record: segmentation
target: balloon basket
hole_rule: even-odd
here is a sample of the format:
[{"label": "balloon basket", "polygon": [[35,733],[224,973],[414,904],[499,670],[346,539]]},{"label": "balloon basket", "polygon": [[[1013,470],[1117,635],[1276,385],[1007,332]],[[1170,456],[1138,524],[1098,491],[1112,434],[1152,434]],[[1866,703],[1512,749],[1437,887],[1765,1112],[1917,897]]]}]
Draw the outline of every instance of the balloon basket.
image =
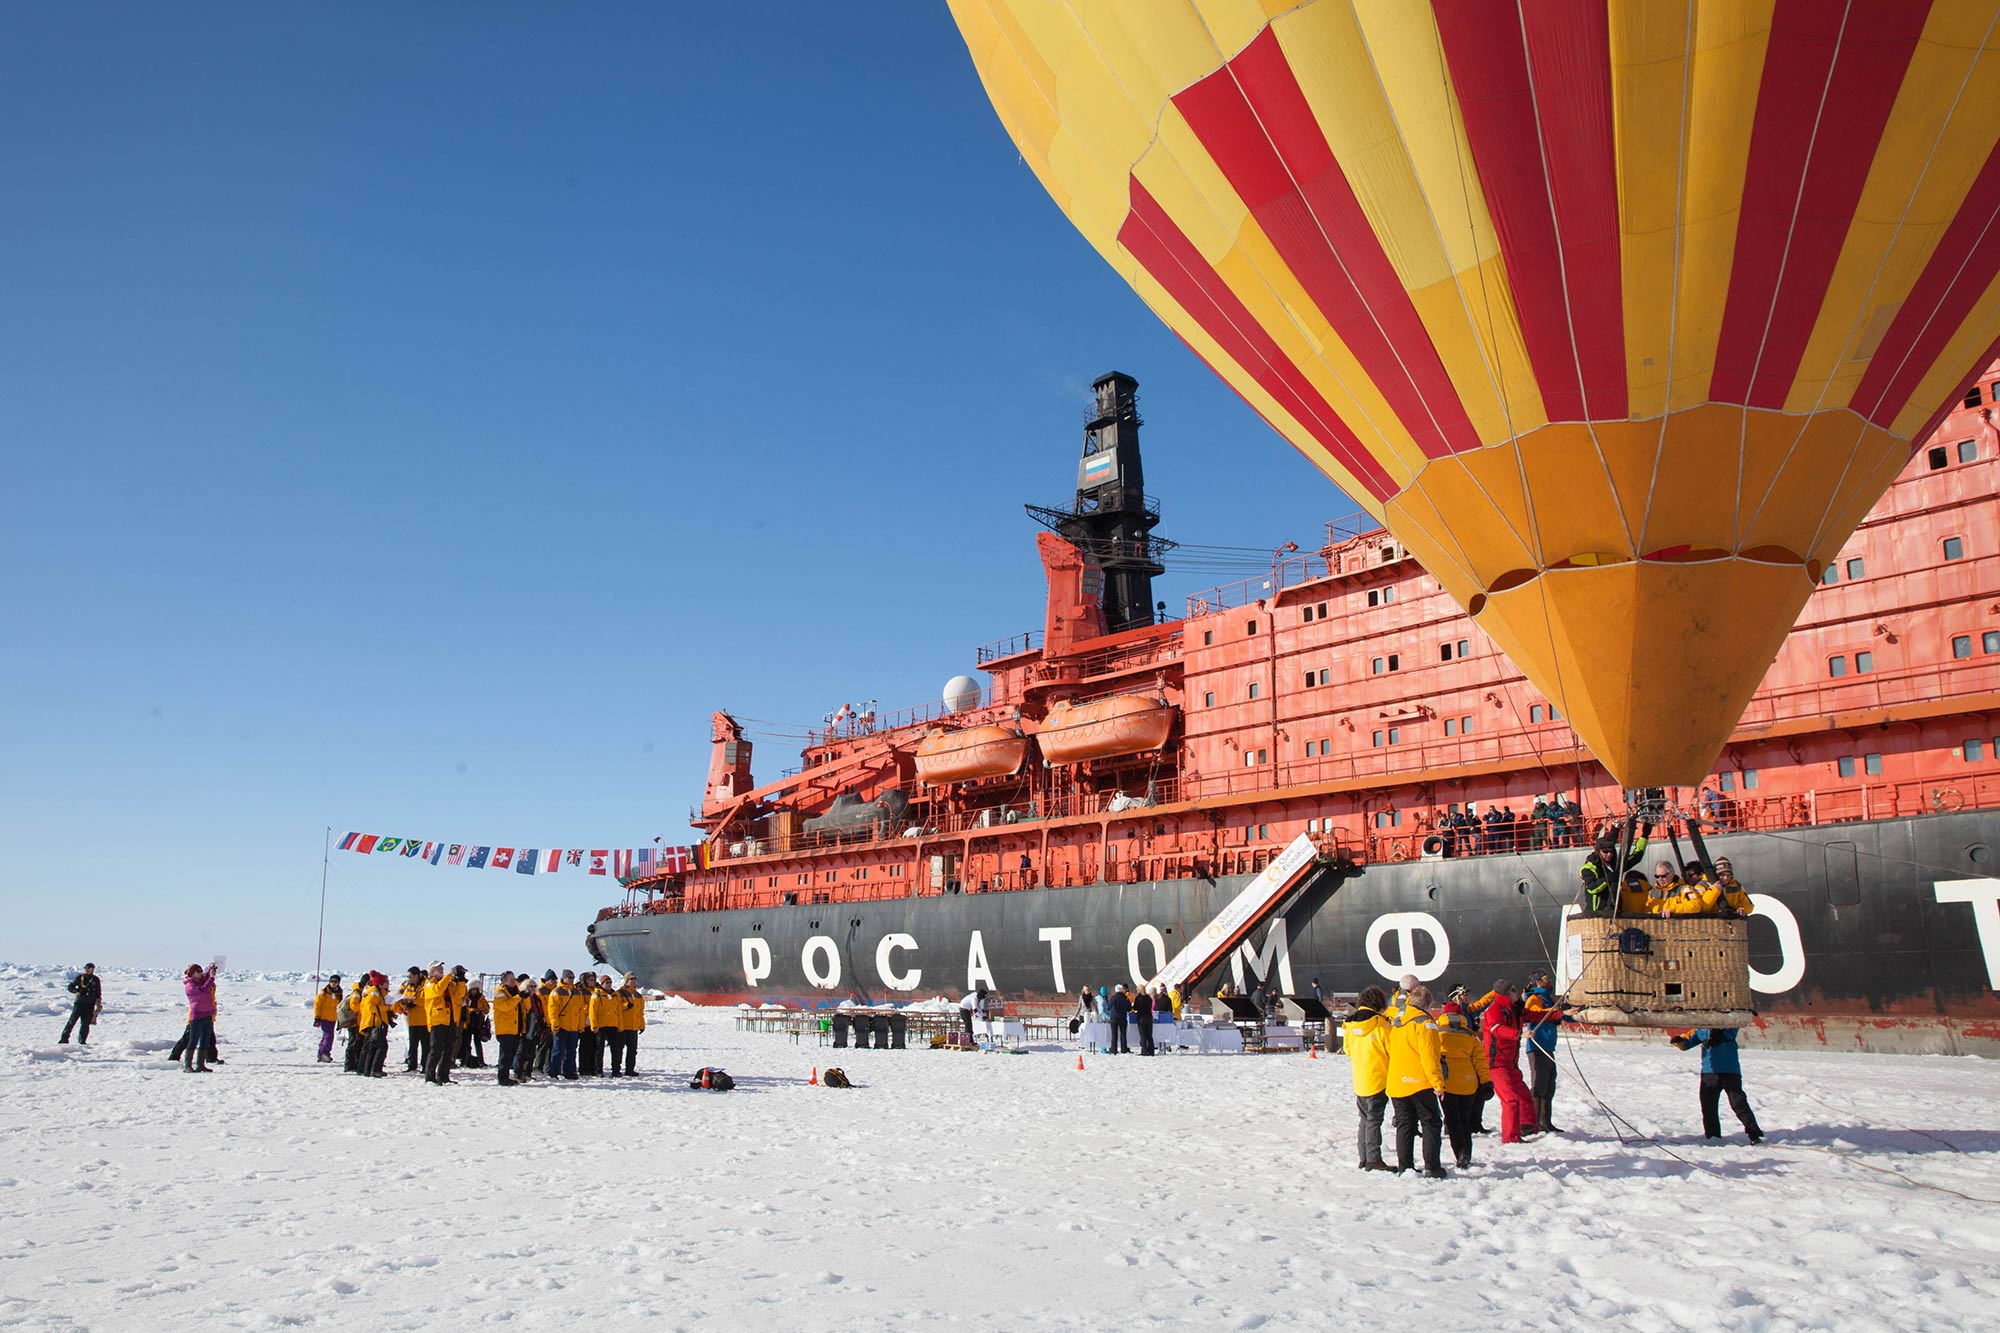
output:
[{"label": "balloon basket", "polygon": [[1600,1025],[1670,1028],[1746,1026],[1754,1020],[1753,997],[1749,984],[1748,919],[1739,917],[1609,917],[1575,917],[1566,922],[1563,963],[1571,981],[1562,999],[1564,1010],[1582,1022]]}]

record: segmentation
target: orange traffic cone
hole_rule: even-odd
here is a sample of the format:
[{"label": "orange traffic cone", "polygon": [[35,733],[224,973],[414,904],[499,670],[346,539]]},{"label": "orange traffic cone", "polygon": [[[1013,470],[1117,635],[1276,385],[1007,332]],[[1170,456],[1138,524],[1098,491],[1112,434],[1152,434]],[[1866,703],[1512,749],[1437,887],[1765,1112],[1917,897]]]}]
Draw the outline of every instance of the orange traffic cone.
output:
[{"label": "orange traffic cone", "polygon": [[1080,1071],[1085,1069],[1084,1061],[1082,1055],[1079,1054],[1076,1067]]},{"label": "orange traffic cone", "polygon": [[817,1074],[817,1067],[814,1066],[809,1081],[809,1085],[813,1086],[817,1086],[819,1082]]},{"label": "orange traffic cone", "polygon": [[1317,1047],[1308,1047],[1308,1053],[1309,1059],[1317,1059]]}]

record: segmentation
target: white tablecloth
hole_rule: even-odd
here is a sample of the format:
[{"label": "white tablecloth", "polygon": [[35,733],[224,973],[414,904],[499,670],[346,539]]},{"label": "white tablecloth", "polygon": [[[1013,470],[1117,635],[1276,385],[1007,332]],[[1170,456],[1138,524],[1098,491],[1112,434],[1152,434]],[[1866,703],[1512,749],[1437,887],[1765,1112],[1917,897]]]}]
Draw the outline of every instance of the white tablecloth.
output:
[{"label": "white tablecloth", "polygon": [[[1202,1052],[1240,1052],[1243,1048],[1240,1034],[1233,1025],[1208,1026],[1200,1024],[1180,1024],[1155,1022],[1153,1032],[1156,1048],[1191,1050]],[[1077,1044],[1095,1051],[1107,1050],[1110,1044],[1110,1023],[1092,1022],[1082,1025],[1075,1037]],[[1135,1052],[1140,1048],[1136,1021],[1127,1019],[1127,1039],[1129,1048]]]}]

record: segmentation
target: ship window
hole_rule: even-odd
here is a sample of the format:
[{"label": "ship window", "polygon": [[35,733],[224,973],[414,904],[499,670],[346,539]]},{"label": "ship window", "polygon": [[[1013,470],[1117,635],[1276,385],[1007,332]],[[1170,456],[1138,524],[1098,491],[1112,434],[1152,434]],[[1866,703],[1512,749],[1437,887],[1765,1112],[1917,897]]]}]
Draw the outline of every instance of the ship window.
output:
[{"label": "ship window", "polygon": [[1952,656],[1956,659],[1963,659],[1972,657],[1972,641],[1969,635],[1953,636],[1952,643]]},{"label": "ship window", "polygon": [[1452,660],[1453,654],[1453,643],[1447,642],[1440,646],[1440,661],[1448,661]]},{"label": "ship window", "polygon": [[1472,725],[1473,720],[1471,716],[1463,716],[1460,720],[1460,735],[1470,734],[1473,728]]},{"label": "ship window", "polygon": [[1938,470],[1947,466],[1949,460],[1947,450],[1942,446],[1930,448],[1927,454],[1928,467],[1932,470]]},{"label": "ship window", "polygon": [[1851,580],[1861,579],[1864,575],[1864,560],[1857,556],[1846,561],[1846,577]]},{"label": "ship window", "polygon": [[1375,826],[1379,828],[1400,827],[1400,812],[1396,810],[1376,811]]},{"label": "ship window", "polygon": [[1864,772],[1870,775],[1879,775],[1883,772],[1882,757],[1879,753],[1871,753],[1864,756]]},{"label": "ship window", "polygon": [[1399,654],[1391,654],[1388,658],[1388,671],[1394,671],[1399,670]]},{"label": "ship window", "polygon": [[1461,659],[1466,658],[1469,654],[1469,640],[1459,640],[1457,644],[1457,656]]},{"label": "ship window", "polygon": [[1302,607],[1302,623],[1310,623],[1314,618],[1312,606]]},{"label": "ship window", "polygon": [[1732,774],[1725,772],[1718,775],[1718,787],[1721,792],[1732,792],[1735,788],[1734,778]]},{"label": "ship window", "polygon": [[1319,751],[1320,755],[1325,756],[1330,753],[1330,739],[1326,738],[1322,738],[1319,743]]},{"label": "ship window", "polygon": [[1759,776],[1757,770],[1743,770],[1742,775],[1743,785],[1746,790],[1758,789],[1759,785]]},{"label": "ship window", "polygon": [[1843,756],[1837,759],[1837,772],[1840,777],[1847,778],[1854,777],[1856,770],[1855,761],[1852,756]]},{"label": "ship window", "polygon": [[1203,640],[1204,646],[1213,646],[1213,630],[1204,631]]},{"label": "ship window", "polygon": [[1823,585],[1832,585],[1837,583],[1840,578],[1839,567],[1834,564],[1829,564],[1824,571],[1821,580]]},{"label": "ship window", "polygon": [[1854,654],[1854,662],[1856,674],[1866,674],[1872,672],[1873,666],[1872,652],[1863,651]]},{"label": "ship window", "polygon": [[1268,838],[1268,824],[1258,824],[1258,836],[1260,840]]},{"label": "ship window", "polygon": [[1257,633],[1257,622],[1254,618],[1246,621],[1246,634],[1253,636]]},{"label": "ship window", "polygon": [[1943,556],[1946,561],[1955,561],[1963,558],[1963,542],[1961,538],[1954,537],[1945,539],[1943,543]]},{"label": "ship window", "polygon": [[1400,729],[1391,727],[1388,731],[1388,742],[1392,745],[1400,743]]},{"label": "ship window", "polygon": [[1260,684],[1257,682],[1251,682],[1248,687],[1248,698],[1254,700],[1260,697]]},{"label": "ship window", "polygon": [[1982,634],[1982,652],[1989,654],[2000,652],[2000,631],[1989,631]]},{"label": "ship window", "polygon": [[1828,668],[1830,677],[1838,678],[1844,676],[1847,670],[1847,662],[1844,655],[1836,655],[1828,659]]},{"label": "ship window", "polygon": [[1550,720],[1560,720],[1561,715],[1555,705],[1550,704],[1548,710]]},{"label": "ship window", "polygon": [[1372,734],[1371,746],[1378,747],[1384,745],[1384,732],[1380,730],[1375,730]]},{"label": "ship window", "polygon": [[1970,739],[1963,743],[1963,757],[1966,762],[1981,762],[1984,758],[1984,742],[1980,739]]},{"label": "ship window", "polygon": [[1304,682],[1306,688],[1311,688],[1315,683],[1315,673],[1312,671],[1306,671]]},{"label": "ship window", "polygon": [[1963,440],[1957,443],[1957,460],[1962,463],[1975,461],[1978,455],[1976,440]]},{"label": "ship window", "polygon": [[1315,752],[1315,741],[1309,740],[1304,743],[1304,754],[1311,757]]},{"label": "ship window", "polygon": [[1533,723],[1540,723],[1543,719],[1543,709],[1540,704],[1531,705],[1529,720]]},{"label": "ship window", "polygon": [[1968,408],[1981,406],[1981,391],[1979,386],[1975,383],[1964,397],[1963,405]]},{"label": "ship window", "polygon": [[1444,735],[1448,737],[1452,736],[1456,734],[1456,723],[1455,719],[1449,718],[1444,719]]},{"label": "ship window", "polygon": [[1215,703],[1215,695],[1213,691],[1209,691],[1204,693],[1204,706],[1209,707],[1213,707]]},{"label": "ship window", "polygon": [[1317,618],[1323,620],[1327,618],[1329,613],[1329,608],[1328,603],[1323,602],[1317,605]]},{"label": "ship window", "polygon": [[1384,604],[1393,603],[1396,599],[1396,590],[1394,586],[1389,586],[1382,589],[1382,600]]},{"label": "ship window", "polygon": [[1330,669],[1323,669],[1318,672],[1318,684],[1322,686],[1330,684]]},{"label": "ship window", "polygon": [[1370,590],[1367,595],[1367,602],[1368,606],[1373,607],[1380,605],[1381,599],[1380,590]]},{"label": "ship window", "polygon": [[1383,674],[1386,665],[1385,659],[1378,657],[1371,660],[1371,674]]},{"label": "ship window", "polygon": [[1254,766],[1255,762],[1255,752],[1246,750],[1243,754],[1244,762],[1246,767]]},{"label": "ship window", "polygon": [[1268,752],[1263,749],[1259,749],[1256,753],[1256,763],[1262,765],[1268,763]]}]

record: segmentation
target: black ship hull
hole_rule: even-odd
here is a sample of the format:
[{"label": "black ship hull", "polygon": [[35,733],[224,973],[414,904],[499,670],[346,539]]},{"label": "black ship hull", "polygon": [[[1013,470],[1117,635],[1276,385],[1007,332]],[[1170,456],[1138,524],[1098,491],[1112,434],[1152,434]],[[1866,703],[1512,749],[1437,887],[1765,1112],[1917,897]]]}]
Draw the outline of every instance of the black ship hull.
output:
[{"label": "black ship hull", "polygon": [[[1728,856],[1759,907],[1751,923],[1751,964],[1760,1017],[1757,1038],[1772,1044],[2000,1055],[2000,898],[2000,812],[1968,812],[1713,837],[1710,852]],[[1049,999],[1151,975],[1244,886],[1245,876],[605,918],[588,928],[592,953],[644,983],[700,1003],[779,1002],[815,1006],[956,996],[979,983],[1017,1000]],[[1493,980],[1548,966],[1560,976],[1562,917],[1574,902],[1579,851],[1562,850],[1327,869],[1284,917],[1263,928],[1201,987],[1205,995],[1227,977],[1241,987],[1275,982],[1288,991],[1352,992],[1411,971],[1430,982],[1484,990]]]}]

